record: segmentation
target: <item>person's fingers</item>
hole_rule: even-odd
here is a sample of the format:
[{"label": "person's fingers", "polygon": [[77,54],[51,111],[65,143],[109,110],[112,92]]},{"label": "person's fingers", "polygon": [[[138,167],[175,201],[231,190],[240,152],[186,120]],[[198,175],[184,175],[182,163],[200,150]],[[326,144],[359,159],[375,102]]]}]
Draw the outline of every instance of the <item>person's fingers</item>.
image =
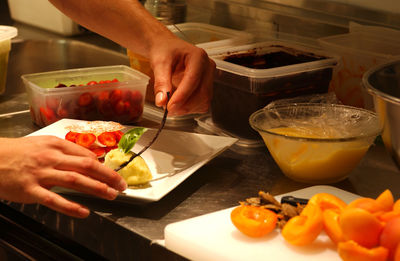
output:
[{"label": "person's fingers", "polygon": [[31,139],[31,140],[27,142],[32,142],[30,141],[41,143],[37,145],[43,148],[46,146],[57,150],[69,155],[82,156],[87,157],[96,158],[96,154],[85,148],[79,145],[69,141],[53,136],[48,135],[50,136],[41,136],[39,141],[38,136],[34,137],[26,137],[22,139]]},{"label": "person's fingers", "polygon": [[127,187],[127,185],[123,178],[115,171],[105,166],[101,163],[98,160],[84,157],[69,156],[65,156],[61,159],[59,159],[57,166],[55,166],[58,170],[71,171],[77,172],[81,174],[100,181],[107,184],[113,188],[119,191],[124,191]]},{"label": "person's fingers", "polygon": [[85,207],[79,204],[70,201],[53,192],[39,186],[36,186],[31,193],[36,202],[56,211],[67,215],[79,218],[86,218],[91,212]]},{"label": "person's fingers", "polygon": [[63,171],[53,169],[49,170],[43,170],[39,184],[44,187],[49,188],[56,186],[62,187],[70,189],[106,199],[111,200],[115,199],[118,195],[118,191],[110,187],[106,184],[99,181],[72,171]]},{"label": "person's fingers", "polygon": [[167,102],[167,98],[166,93],[172,91],[172,85],[171,81],[172,75],[171,77],[172,71],[172,65],[164,60],[165,61],[154,63],[153,69],[154,77],[154,86],[155,102],[156,106],[160,107],[164,107],[165,106]]},{"label": "person's fingers", "polygon": [[[169,105],[170,105],[169,109],[172,115],[180,115],[192,113],[204,113],[208,111],[211,100],[212,94],[212,90],[213,78],[215,70],[215,63],[210,59],[208,66],[204,66],[205,69],[200,77],[197,78],[202,80],[196,85],[191,86],[191,90],[188,91],[184,88],[188,88],[190,85],[183,85],[186,84],[192,84],[183,81],[177,90],[174,94],[173,99],[181,99],[180,103],[172,103],[175,101],[172,100]],[[181,98],[180,96],[187,98],[185,99]],[[185,96],[190,94],[190,96]]]},{"label": "person's fingers", "polygon": [[181,68],[177,68],[177,71],[182,71],[182,77],[179,82],[176,90],[172,96],[168,105],[168,108],[172,113],[187,102],[188,99],[190,99],[193,93],[199,86],[206,71],[207,65],[201,55],[197,54],[198,55],[194,55],[186,57],[186,61],[180,63]]}]

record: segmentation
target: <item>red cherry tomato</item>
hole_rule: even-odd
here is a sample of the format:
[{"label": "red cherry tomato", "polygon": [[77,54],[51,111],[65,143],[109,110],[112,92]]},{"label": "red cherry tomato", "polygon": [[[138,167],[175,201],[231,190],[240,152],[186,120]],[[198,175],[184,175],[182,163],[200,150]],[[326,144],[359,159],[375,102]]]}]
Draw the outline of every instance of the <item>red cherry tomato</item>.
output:
[{"label": "red cherry tomato", "polygon": [[83,107],[88,106],[93,103],[93,98],[91,94],[88,92],[84,92],[86,93],[82,93],[79,97],[79,98],[78,102],[79,106]]},{"label": "red cherry tomato", "polygon": [[95,85],[98,83],[95,81],[90,81],[86,84],[89,85]]},{"label": "red cherry tomato", "polygon": [[235,227],[240,231],[246,235],[252,237],[261,237],[269,233],[275,229],[277,221],[277,214],[267,209],[259,207],[242,205],[235,208],[231,213],[231,220]]},{"label": "red cherry tomato", "polygon": [[57,115],[61,118],[68,118],[69,114],[68,110],[65,108],[60,107],[60,108],[57,109]]},{"label": "red cherry tomato", "polygon": [[137,104],[141,104],[143,99],[143,96],[140,91],[134,90],[136,91],[132,91],[131,94],[131,99],[133,103]]},{"label": "red cherry tomato", "polygon": [[121,100],[118,101],[118,102],[113,105],[114,110],[117,115],[121,115],[124,114],[125,110],[125,103]]},{"label": "red cherry tomato", "polygon": [[110,96],[110,101],[112,104],[113,105],[117,104],[120,101],[122,101],[122,91],[120,90],[115,90],[111,91],[111,92],[109,96]]},{"label": "red cherry tomato", "polygon": [[40,107],[40,116],[43,123],[44,121],[45,125],[47,125],[51,124],[57,121],[57,118],[55,113],[52,109],[45,107]]},{"label": "red cherry tomato", "polygon": [[102,101],[109,100],[110,96],[110,93],[107,91],[103,91],[99,93],[97,98],[99,98],[97,99],[101,102]]},{"label": "red cherry tomato", "polygon": [[46,100],[46,104],[47,108],[48,108],[54,111],[58,111],[57,110],[61,103],[61,99],[60,98],[56,98],[48,97]]}]

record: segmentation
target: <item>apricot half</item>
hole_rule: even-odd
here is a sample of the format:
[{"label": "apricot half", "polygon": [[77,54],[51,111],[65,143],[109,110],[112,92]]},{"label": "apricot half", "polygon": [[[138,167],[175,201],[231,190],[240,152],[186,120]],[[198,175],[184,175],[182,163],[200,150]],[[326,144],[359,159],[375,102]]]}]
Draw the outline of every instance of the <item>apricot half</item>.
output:
[{"label": "apricot half", "polygon": [[338,245],[338,252],[343,261],[383,261],[387,260],[388,253],[387,249],[381,246],[369,249],[361,246],[355,242],[351,240],[344,242],[340,242]]},{"label": "apricot half", "polygon": [[323,217],[324,229],[327,234],[334,243],[337,244],[341,241],[343,241],[343,236],[342,229],[341,229],[339,221],[340,215],[339,211],[335,209],[328,209],[323,212]]},{"label": "apricot half", "polygon": [[328,209],[337,209],[341,210],[345,208],[347,204],[344,201],[337,197],[331,194],[327,193],[318,193],[311,197],[309,201],[310,203],[314,203],[320,207],[322,211],[324,211]]},{"label": "apricot half", "polygon": [[380,239],[380,235],[383,229],[384,225],[380,222],[378,218],[364,209],[356,208],[347,208],[341,212],[339,223],[345,240],[352,240],[364,247],[370,248],[374,247],[378,245]]},{"label": "apricot half", "polygon": [[319,206],[309,202],[300,214],[299,216],[296,216],[290,219],[282,229],[281,233],[285,240],[291,244],[299,246],[303,245],[307,245],[313,242],[319,235],[323,228],[323,219],[322,212]]},{"label": "apricot half", "polygon": [[387,248],[389,251],[389,259],[391,260],[394,258],[395,254],[396,248],[400,243],[400,216],[399,216],[389,220],[386,224],[381,234],[380,239],[380,245]]}]

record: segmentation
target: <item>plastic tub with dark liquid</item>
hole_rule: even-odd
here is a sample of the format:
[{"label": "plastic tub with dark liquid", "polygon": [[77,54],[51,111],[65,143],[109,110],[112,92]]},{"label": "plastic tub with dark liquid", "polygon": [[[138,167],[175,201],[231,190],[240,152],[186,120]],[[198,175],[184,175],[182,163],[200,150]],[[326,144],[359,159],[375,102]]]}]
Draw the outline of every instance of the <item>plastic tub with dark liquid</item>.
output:
[{"label": "plastic tub with dark liquid", "polygon": [[248,121],[251,114],[277,99],[290,98],[302,95],[320,94],[328,92],[329,84],[331,80],[333,71],[339,62],[339,58],[317,49],[284,42],[271,41],[221,49],[209,55],[217,63],[217,71],[214,79],[213,96],[211,107],[211,115],[214,124],[234,134],[239,138],[248,139],[260,139],[259,135],[250,126]]}]

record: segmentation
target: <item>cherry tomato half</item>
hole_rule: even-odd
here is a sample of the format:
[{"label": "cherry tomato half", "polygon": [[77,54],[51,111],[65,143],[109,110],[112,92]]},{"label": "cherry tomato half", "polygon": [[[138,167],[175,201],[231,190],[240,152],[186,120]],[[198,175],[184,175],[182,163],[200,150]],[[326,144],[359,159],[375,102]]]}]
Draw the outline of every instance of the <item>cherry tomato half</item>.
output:
[{"label": "cherry tomato half", "polygon": [[246,235],[252,237],[261,237],[269,233],[275,229],[277,221],[277,214],[267,209],[259,207],[242,205],[235,208],[231,213],[231,220],[235,227],[240,231]]}]

